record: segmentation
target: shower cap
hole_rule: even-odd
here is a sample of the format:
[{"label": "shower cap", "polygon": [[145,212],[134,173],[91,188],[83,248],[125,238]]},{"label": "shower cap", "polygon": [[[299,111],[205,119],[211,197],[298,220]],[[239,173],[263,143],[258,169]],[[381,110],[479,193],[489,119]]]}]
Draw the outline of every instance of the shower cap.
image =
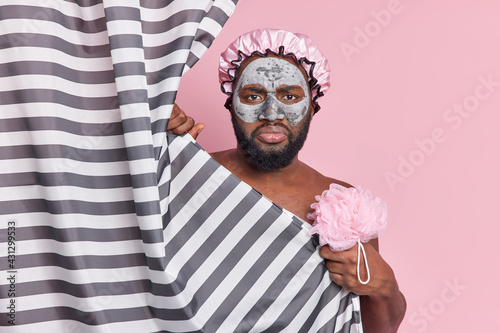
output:
[{"label": "shower cap", "polygon": [[285,30],[271,29],[258,29],[244,34],[239,37],[221,54],[219,68],[219,81],[221,85],[221,91],[230,96],[226,102],[226,108],[230,109],[232,97],[232,85],[237,71],[243,61],[255,55],[266,57],[271,53],[278,56],[285,57],[291,57],[300,65],[304,68],[308,76],[309,86],[312,93],[315,112],[321,109],[317,103],[317,99],[322,96],[330,88],[330,71],[327,59],[312,40],[306,35],[298,33],[293,33]]}]

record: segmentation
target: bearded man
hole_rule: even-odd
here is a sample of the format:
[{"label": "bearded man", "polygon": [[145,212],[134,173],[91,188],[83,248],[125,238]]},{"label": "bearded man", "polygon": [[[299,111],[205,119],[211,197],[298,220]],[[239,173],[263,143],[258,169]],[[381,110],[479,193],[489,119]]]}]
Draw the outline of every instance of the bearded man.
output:
[{"label": "bearded man", "polygon": [[[219,74],[222,91],[229,96],[225,106],[229,109],[237,141],[237,148],[213,153],[212,157],[235,175],[278,205],[300,218],[306,224],[312,223],[307,217],[316,196],[333,184],[350,187],[347,183],[323,175],[298,159],[298,153],[305,142],[311,121],[320,108],[317,101],[329,88],[329,67],[326,59],[309,37],[281,30],[261,29],[240,36],[221,56]],[[361,296],[361,311],[364,332],[396,332],[404,316],[406,308],[405,298],[399,289],[393,271],[378,252],[378,239],[373,239],[364,245],[371,273],[371,281],[365,284],[359,282],[356,269],[358,255],[356,246],[345,251],[334,252],[324,245],[320,250],[320,255],[324,258],[331,280],[348,291]],[[365,270],[361,275],[368,275]]]}]

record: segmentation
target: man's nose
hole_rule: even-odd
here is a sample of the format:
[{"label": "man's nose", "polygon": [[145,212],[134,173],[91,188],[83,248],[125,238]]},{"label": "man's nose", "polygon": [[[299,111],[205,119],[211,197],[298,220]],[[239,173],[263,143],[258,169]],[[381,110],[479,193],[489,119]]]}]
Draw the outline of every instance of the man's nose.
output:
[{"label": "man's nose", "polygon": [[261,111],[259,115],[259,120],[263,120],[274,121],[280,119],[284,119],[285,116],[283,112],[279,110],[278,104],[274,97],[272,96],[268,96],[262,107]]}]

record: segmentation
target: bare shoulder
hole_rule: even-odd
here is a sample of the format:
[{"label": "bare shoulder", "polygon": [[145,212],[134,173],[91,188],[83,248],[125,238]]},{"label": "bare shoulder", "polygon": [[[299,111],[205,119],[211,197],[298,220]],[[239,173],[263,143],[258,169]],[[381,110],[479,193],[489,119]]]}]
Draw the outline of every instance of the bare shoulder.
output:
[{"label": "bare shoulder", "polygon": [[325,176],[313,168],[303,163],[300,172],[301,175],[295,178],[295,181],[288,183],[286,191],[280,193],[287,193],[282,197],[277,196],[273,198],[276,202],[303,219],[307,221],[307,214],[311,212],[311,204],[316,201],[316,196],[322,194],[325,190],[329,189],[330,184],[335,183],[347,187],[352,187],[349,183],[330,177]]},{"label": "bare shoulder", "polygon": [[240,156],[236,153],[236,149],[228,149],[230,150],[219,151],[210,153],[210,156],[220,164],[237,176],[245,178],[244,173],[249,171],[247,166],[245,165],[244,161],[242,161]]},{"label": "bare shoulder", "polygon": [[321,188],[324,190],[328,189],[330,184],[334,183],[348,188],[353,186],[352,185],[344,181],[321,174],[320,172],[305,164],[304,163],[305,169],[307,171],[309,179],[313,180],[313,183],[316,184],[315,188]]},{"label": "bare shoulder", "polygon": [[297,161],[288,167],[271,173],[262,172],[249,165],[235,149],[216,152],[210,154],[212,158],[225,167],[237,177],[251,186],[269,199],[307,221],[307,214],[312,211],[310,205],[316,200],[314,196],[319,195],[329,188],[330,184],[334,183],[346,187],[353,187],[345,181],[339,180],[335,178],[325,176],[318,171],[301,161]]},{"label": "bare shoulder", "polygon": [[210,155],[211,157],[221,164],[224,164],[221,162],[224,162],[229,156],[232,149],[230,150],[221,151],[215,152],[211,152]]}]

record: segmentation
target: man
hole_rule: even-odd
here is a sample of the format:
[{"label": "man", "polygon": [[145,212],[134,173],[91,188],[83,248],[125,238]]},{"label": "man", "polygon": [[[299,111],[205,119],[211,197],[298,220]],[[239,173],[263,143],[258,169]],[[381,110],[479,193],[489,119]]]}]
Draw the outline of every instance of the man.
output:
[{"label": "man", "polygon": [[[211,156],[235,175],[274,202],[309,223],[313,223],[306,218],[316,197],[334,183],[350,188],[348,183],[324,176],[298,159],[298,153],[305,141],[311,120],[319,108],[317,101],[329,87],[329,69],[326,59],[307,36],[280,30],[265,29],[253,31],[241,36],[222,54],[219,75],[223,92],[229,95],[226,106],[230,111],[237,142],[236,148],[211,154]],[[364,246],[371,273],[371,281],[367,284],[361,284],[358,280],[356,271],[357,257],[357,246],[342,252],[333,252],[327,246],[321,247],[320,254],[324,259],[332,280],[349,291],[361,296],[361,309],[364,332],[396,332],[404,316],[406,305],[404,297],[399,290],[393,271],[378,253],[378,240],[374,239]]]}]

